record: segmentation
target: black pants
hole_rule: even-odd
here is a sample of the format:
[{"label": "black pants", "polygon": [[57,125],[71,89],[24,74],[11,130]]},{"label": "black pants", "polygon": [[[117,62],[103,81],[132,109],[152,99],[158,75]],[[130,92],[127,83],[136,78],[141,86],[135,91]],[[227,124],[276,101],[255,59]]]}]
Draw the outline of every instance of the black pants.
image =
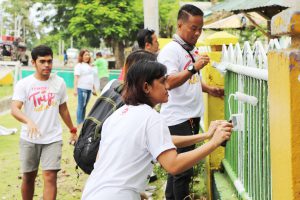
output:
[{"label": "black pants", "polygon": [[[191,181],[191,179],[193,175],[193,168],[190,169],[180,174],[174,176],[170,174],[168,174],[167,184],[165,194],[166,200],[181,200],[186,199],[187,200],[190,198],[186,198],[189,194],[189,185]],[[173,126],[169,126],[169,129],[171,133],[171,135],[193,135],[198,133],[199,131],[199,126],[200,118],[193,118],[180,124],[175,125]],[[181,148],[177,148],[177,152],[180,153],[186,152],[194,149],[196,145]]]}]

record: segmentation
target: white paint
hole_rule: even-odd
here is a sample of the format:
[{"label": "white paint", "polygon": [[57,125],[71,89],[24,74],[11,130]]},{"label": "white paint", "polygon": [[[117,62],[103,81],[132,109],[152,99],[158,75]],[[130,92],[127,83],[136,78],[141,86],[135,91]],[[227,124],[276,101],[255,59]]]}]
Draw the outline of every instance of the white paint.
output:
[{"label": "white paint", "polygon": [[230,118],[231,118],[233,126],[233,131],[237,131],[241,132],[244,131],[244,114],[242,113],[238,113],[236,114],[232,114]]},{"label": "white paint", "polygon": [[245,192],[244,186],[243,185],[241,181],[237,179],[237,180],[234,181],[234,184],[239,194],[243,194],[241,193]]},{"label": "white paint", "polygon": [[250,67],[246,67],[248,66],[234,64],[226,62],[222,62],[218,64],[214,64],[214,67],[224,70],[224,69],[232,71],[236,73],[244,75],[258,79],[265,80],[267,81],[268,79],[268,70],[266,69],[261,69]]},{"label": "white paint", "polygon": [[300,83],[300,75],[299,73],[298,80]]},{"label": "white paint", "polygon": [[244,187],[242,183],[239,179],[238,179],[234,181],[234,184],[239,194],[244,197],[244,199],[250,200],[251,199],[245,191]]},{"label": "white paint", "polygon": [[235,96],[235,99],[240,101],[248,103],[254,106],[256,106],[258,102],[258,100],[255,96],[251,96],[240,92],[236,92],[234,96]]}]

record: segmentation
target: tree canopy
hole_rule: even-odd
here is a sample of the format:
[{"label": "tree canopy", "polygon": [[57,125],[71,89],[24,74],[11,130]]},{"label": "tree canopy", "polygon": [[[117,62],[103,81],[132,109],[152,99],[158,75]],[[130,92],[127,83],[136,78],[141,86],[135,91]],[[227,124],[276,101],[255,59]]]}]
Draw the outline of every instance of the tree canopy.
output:
[{"label": "tree canopy", "polygon": [[[31,37],[31,43],[46,43],[54,49],[57,49],[58,44],[58,40],[64,40],[66,47],[70,46],[70,42],[69,38],[73,38],[75,48],[83,48],[90,47],[99,48],[101,40],[108,46],[113,47],[114,52],[117,62],[117,67],[122,67],[124,60],[124,48],[132,45],[136,38],[138,29],[143,28],[143,0],[21,0],[4,0],[6,5],[4,6],[7,13],[13,14],[18,13],[22,14],[26,22],[27,32],[27,42]],[[179,7],[179,0],[159,0],[160,29],[159,33],[161,37],[171,37],[176,29],[176,18]],[[47,33],[43,33],[40,27],[34,27],[32,23],[29,19],[29,10],[33,5],[37,8],[38,14],[37,18],[42,17],[42,25],[50,28]],[[13,26],[13,21],[11,21],[9,26]]]},{"label": "tree canopy", "polygon": [[111,0],[107,1],[103,0],[93,0],[91,1],[80,1],[75,7],[75,11],[74,16],[70,19],[69,30],[74,36],[80,36],[89,37],[93,35],[98,37],[98,41],[101,38],[108,42],[115,41],[134,40],[133,36],[141,26],[143,22],[142,14],[142,7],[138,7],[138,3],[136,1],[128,0]]}]

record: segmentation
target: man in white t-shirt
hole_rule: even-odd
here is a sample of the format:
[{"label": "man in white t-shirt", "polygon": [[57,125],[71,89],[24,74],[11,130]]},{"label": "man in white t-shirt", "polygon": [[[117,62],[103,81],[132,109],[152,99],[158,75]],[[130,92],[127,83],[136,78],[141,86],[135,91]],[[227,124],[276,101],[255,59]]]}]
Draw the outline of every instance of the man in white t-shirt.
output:
[{"label": "man in white t-shirt", "polygon": [[[186,4],[178,11],[177,26],[177,32],[174,36],[173,41],[166,45],[160,52],[157,60],[167,66],[167,72],[168,76],[167,81],[167,88],[169,91],[169,102],[162,104],[160,113],[165,119],[172,135],[191,135],[199,133],[199,125],[200,117],[204,114],[203,96],[202,92],[206,92],[211,95],[219,97],[224,95],[224,90],[206,85],[201,80],[200,70],[209,62],[209,57],[206,55],[198,55],[195,45],[202,31],[203,23],[203,12],[198,8],[192,5]],[[193,168],[175,176],[169,175],[165,194],[167,200],[181,200],[185,198],[189,195],[189,185],[193,172]],[[188,147],[176,149],[178,153],[189,151],[195,148],[194,145]]]},{"label": "man in white t-shirt", "polygon": [[146,28],[145,29],[141,29],[138,31],[137,38],[138,45],[140,49],[143,49],[152,53],[156,54],[159,50],[159,44],[157,39],[157,35],[156,35],[154,30]]},{"label": "man in white t-shirt", "polygon": [[22,199],[32,199],[34,194],[35,181],[38,171],[39,162],[41,164],[44,183],[44,199],[56,199],[57,189],[57,173],[60,169],[60,165],[62,148],[62,129],[58,115],[60,115],[64,122],[70,130],[71,135],[70,142],[75,142],[77,139],[77,130],[73,125],[66,102],[67,100],[66,85],[63,79],[55,75],[51,75],[53,56],[52,49],[44,45],[41,45],[34,48],[31,53],[32,57],[32,64],[36,69],[35,73],[19,81],[15,86],[12,100],[11,113],[16,119],[22,123],[22,127],[20,137],[20,151],[21,169],[23,174],[21,187]]}]

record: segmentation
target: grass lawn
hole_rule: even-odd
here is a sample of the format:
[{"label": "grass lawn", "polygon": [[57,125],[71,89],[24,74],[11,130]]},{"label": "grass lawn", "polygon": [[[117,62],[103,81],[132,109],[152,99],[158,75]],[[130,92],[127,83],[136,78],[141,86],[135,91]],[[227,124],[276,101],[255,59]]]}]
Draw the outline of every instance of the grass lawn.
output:
[{"label": "grass lawn", "polygon": [[11,85],[0,85],[0,100],[2,97],[11,96],[13,92],[13,86]]},{"label": "grass lawn", "polygon": [[[21,199],[21,194],[20,190],[22,175],[20,172],[19,151],[19,131],[16,135],[0,136],[0,160],[1,164],[0,171],[0,199],[15,200]],[[63,123],[63,140],[62,169],[58,174],[58,191],[57,200],[76,200],[80,199],[85,182],[88,176],[79,169],[75,169],[76,164],[73,158],[73,147],[68,144],[69,133],[65,125]],[[165,173],[161,168],[156,168],[155,170],[160,180],[155,181],[152,185],[155,185],[158,189],[154,195],[153,193],[153,199],[161,200],[163,199],[165,178]],[[0,125],[10,128],[18,128],[20,131],[20,123],[13,118],[10,114],[0,116]],[[68,105],[74,124],[76,119],[75,114],[76,110],[77,100],[72,93],[73,90],[69,89],[68,94],[69,98]],[[36,182],[35,199],[42,199],[43,193],[43,181],[41,173],[40,169]],[[201,183],[198,182],[197,177],[193,187],[197,194],[205,194],[205,188],[203,178],[201,176]],[[88,112],[96,99],[93,95],[88,105]],[[0,91],[2,91],[1,86]]]},{"label": "grass lawn", "polygon": [[[22,174],[20,173],[19,150],[19,131],[16,135],[0,136],[0,160],[1,164],[0,173],[0,199],[15,200],[21,199],[21,195],[20,190]],[[64,141],[62,157],[62,169],[58,175],[58,192],[57,199],[62,200],[74,200],[80,199],[83,187],[87,177],[80,169],[76,170],[75,168],[76,164],[73,158],[73,146],[68,145],[69,131],[63,123],[63,139]],[[7,114],[7,115],[0,116],[0,125],[10,128],[18,128],[20,131],[20,123],[14,119],[11,115]],[[71,88],[68,92],[69,100],[68,105],[74,124],[76,118],[75,116],[77,101],[72,92]],[[36,182],[35,199],[42,199],[43,180],[40,169]],[[90,101],[88,107],[88,111],[90,108],[96,99],[97,98],[93,96]]]}]

